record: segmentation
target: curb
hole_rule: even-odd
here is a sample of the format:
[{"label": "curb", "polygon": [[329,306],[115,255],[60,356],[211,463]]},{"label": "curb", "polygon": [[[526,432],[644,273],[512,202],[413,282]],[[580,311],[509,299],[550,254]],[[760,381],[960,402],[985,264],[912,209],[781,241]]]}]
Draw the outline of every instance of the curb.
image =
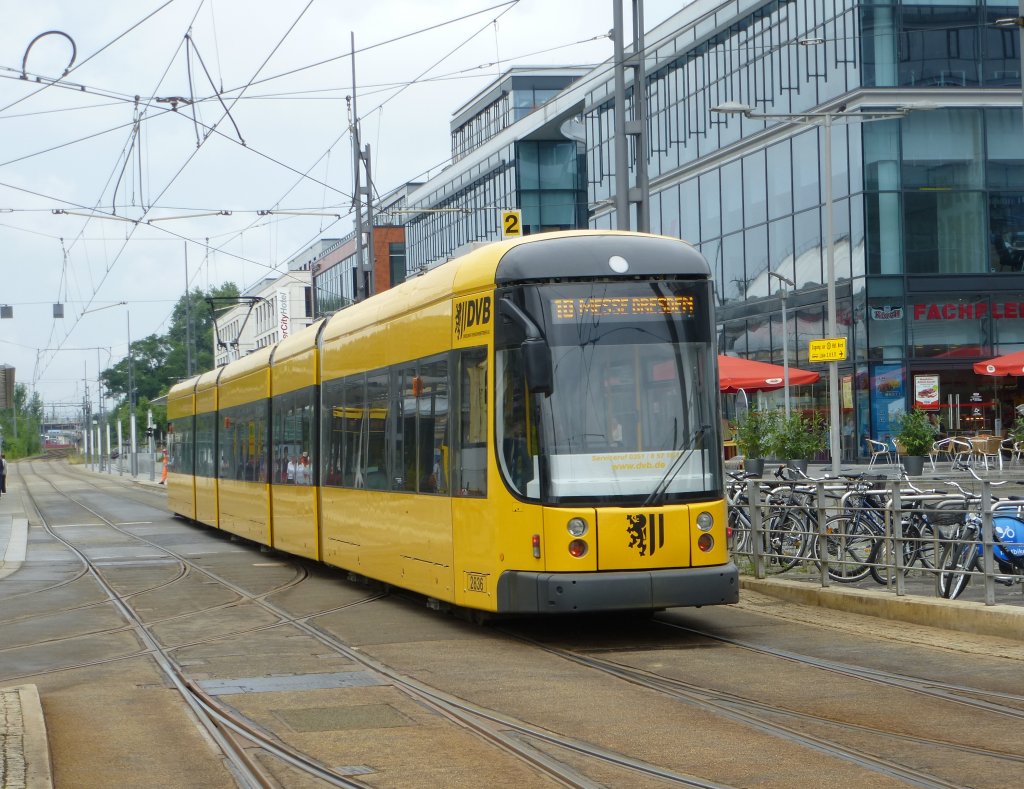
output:
[{"label": "curb", "polygon": [[52,775],[45,722],[36,685],[22,685],[0,689],[0,785],[6,789],[53,789]]},{"label": "curb", "polygon": [[901,597],[882,591],[830,587],[824,588],[797,581],[740,577],[740,589],[747,589],[790,602],[966,633],[1024,641],[1024,608],[1000,604],[989,606],[974,602],[906,596]]}]

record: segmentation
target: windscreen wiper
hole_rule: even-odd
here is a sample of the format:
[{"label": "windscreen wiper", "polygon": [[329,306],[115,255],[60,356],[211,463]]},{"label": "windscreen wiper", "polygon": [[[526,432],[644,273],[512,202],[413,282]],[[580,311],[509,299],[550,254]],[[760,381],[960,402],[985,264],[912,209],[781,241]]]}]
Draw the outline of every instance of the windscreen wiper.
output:
[{"label": "windscreen wiper", "polygon": [[[654,506],[659,506],[671,483],[682,468],[687,457],[682,444],[676,450],[679,454],[672,462],[662,478],[642,504],[643,507]],[[695,430],[683,444],[688,443],[692,451],[696,443],[712,426],[705,424]]]}]

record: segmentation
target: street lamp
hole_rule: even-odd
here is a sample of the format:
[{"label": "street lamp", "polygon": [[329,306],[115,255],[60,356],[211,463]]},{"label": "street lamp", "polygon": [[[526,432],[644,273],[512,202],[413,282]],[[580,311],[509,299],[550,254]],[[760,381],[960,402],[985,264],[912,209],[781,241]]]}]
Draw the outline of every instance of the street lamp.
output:
[{"label": "street lamp", "polygon": [[[834,251],[831,129],[833,121],[838,118],[843,121],[868,121],[901,118],[914,110],[934,109],[935,105],[922,103],[902,105],[892,110],[860,112],[830,111],[812,111],[796,113],[760,113],[750,106],[737,102],[726,102],[713,108],[712,112],[723,114],[738,114],[750,119],[778,119],[801,123],[821,123],[824,130],[824,153],[826,234],[827,294],[828,330],[829,336],[834,338],[837,334],[836,291]],[[838,361],[829,361],[830,443],[831,469],[833,474],[838,475],[840,471],[840,417],[838,367]]]},{"label": "street lamp", "polygon": [[787,420],[790,416],[790,384],[788,343],[787,300],[787,293],[786,286],[796,289],[795,283],[784,275],[768,270],[768,277],[775,277],[780,280],[781,284],[782,343],[784,376],[784,409]]}]

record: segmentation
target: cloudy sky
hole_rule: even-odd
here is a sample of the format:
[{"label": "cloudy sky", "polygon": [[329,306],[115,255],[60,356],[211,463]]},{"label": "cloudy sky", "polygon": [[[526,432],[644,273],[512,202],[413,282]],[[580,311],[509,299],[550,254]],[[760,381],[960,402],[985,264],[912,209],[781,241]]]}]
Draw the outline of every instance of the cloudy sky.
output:
[{"label": "cloudy sky", "polygon": [[[352,92],[351,36],[355,34],[358,107],[364,143],[372,145],[374,176],[378,193],[438,171],[449,155],[450,114],[511,65],[596,64],[610,57],[613,0],[447,0],[438,3],[421,0],[36,0],[4,3],[0,41],[0,303],[13,306],[14,319],[0,321],[0,362],[16,366],[18,381],[35,387],[50,409],[66,415],[83,400],[87,376],[94,395],[97,370],[126,356],[129,322],[133,339],[165,331],[173,305],[185,290],[186,270],[193,289],[233,281],[243,288],[266,276],[319,237],[349,233],[352,177],[347,98]],[[646,28],[651,29],[685,4],[679,0],[645,0]],[[64,304],[64,319],[53,319],[53,303]]]}]

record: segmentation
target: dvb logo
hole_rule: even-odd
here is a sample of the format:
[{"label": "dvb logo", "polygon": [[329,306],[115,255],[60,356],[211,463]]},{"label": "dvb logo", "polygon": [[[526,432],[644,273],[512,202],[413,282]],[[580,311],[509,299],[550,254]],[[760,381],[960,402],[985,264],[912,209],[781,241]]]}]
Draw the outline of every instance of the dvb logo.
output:
[{"label": "dvb logo", "polygon": [[462,301],[455,305],[455,337],[460,340],[475,327],[480,327],[489,324],[491,319],[491,296],[484,296],[479,298]]}]

